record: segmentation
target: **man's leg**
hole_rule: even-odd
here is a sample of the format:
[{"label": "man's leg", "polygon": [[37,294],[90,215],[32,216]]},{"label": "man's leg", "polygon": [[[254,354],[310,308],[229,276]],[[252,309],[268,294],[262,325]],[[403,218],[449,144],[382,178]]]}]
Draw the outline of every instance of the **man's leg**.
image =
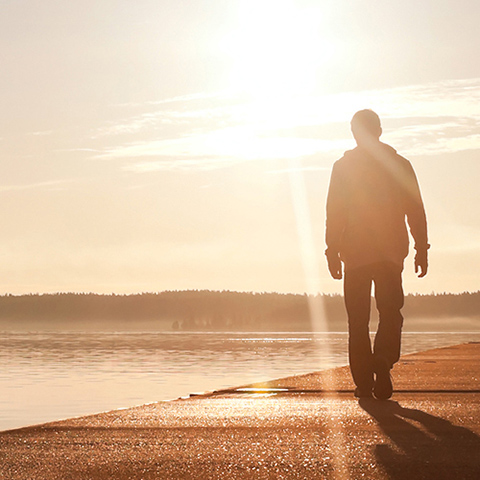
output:
[{"label": "man's leg", "polygon": [[397,265],[393,263],[381,263],[376,266],[374,274],[376,304],[379,314],[379,323],[374,344],[374,356],[386,359],[390,368],[397,362],[400,356],[401,340],[401,334],[403,323],[403,317],[401,313],[401,309],[404,303],[404,294],[402,286],[402,274],[403,266]]},{"label": "man's leg", "polygon": [[376,265],[374,273],[375,293],[376,302],[379,313],[379,324],[374,344],[374,366],[376,377],[374,391],[375,396],[380,399],[389,399],[393,392],[393,388],[390,371],[393,366],[398,360],[400,356],[401,338],[403,319],[400,311],[403,306],[404,298],[401,275],[403,267],[392,263],[383,263]]},{"label": "man's leg", "polygon": [[373,358],[369,333],[369,327],[371,296],[372,275],[369,267],[361,267],[354,269],[346,269],[344,283],[344,298],[348,317],[349,337],[349,360],[352,376],[359,392],[368,394],[372,390],[374,381],[373,374]]}]

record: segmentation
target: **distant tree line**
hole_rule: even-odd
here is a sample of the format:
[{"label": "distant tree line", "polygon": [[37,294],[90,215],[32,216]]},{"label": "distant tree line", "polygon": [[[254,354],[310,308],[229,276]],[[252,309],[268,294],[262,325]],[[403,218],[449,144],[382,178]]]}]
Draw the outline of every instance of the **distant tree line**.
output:
[{"label": "distant tree line", "polygon": [[[25,320],[43,322],[121,322],[131,324],[141,321],[156,322],[163,328],[184,331],[213,330],[217,331],[246,330],[308,331],[313,329],[311,311],[318,312],[320,323],[332,331],[346,325],[346,317],[342,295],[313,295],[196,290],[124,295],[111,295],[64,293],[53,294],[9,295],[0,296],[0,322],[11,325]],[[458,294],[407,295],[404,310],[405,316],[418,318],[473,317],[480,319],[480,292]]]}]

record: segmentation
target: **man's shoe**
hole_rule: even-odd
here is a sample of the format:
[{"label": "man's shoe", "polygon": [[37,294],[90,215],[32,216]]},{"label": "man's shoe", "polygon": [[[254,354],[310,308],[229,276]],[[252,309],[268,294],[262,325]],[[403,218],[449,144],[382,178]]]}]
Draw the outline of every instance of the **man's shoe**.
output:
[{"label": "man's shoe", "polygon": [[357,386],[354,392],[354,396],[358,398],[372,398],[372,390],[370,389],[366,389],[358,387]]},{"label": "man's shoe", "polygon": [[390,366],[387,361],[383,358],[378,358],[375,362],[375,369],[376,377],[373,392],[376,398],[382,400],[387,400],[392,396],[393,392],[393,386],[391,377],[390,372]]}]

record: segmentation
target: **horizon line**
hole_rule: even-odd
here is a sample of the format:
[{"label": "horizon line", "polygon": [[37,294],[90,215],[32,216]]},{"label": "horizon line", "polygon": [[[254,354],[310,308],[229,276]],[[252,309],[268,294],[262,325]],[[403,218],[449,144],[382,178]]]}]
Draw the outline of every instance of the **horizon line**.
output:
[{"label": "horizon line", "polygon": [[[165,293],[189,293],[193,292],[200,293],[228,293],[254,295],[272,295],[315,296],[343,296],[343,293],[328,293],[324,292],[310,293],[305,292],[301,293],[295,292],[263,291],[232,290],[226,289],[221,290],[215,289],[204,289],[179,289],[135,292],[123,293],[109,292],[111,293],[103,293],[91,291],[68,291],[46,292],[12,293],[4,293],[0,294],[0,298],[11,297],[42,296],[67,295],[83,295],[120,297],[150,295],[159,295]],[[466,290],[462,292],[449,292],[445,291],[441,292],[419,293],[420,292],[406,293],[405,296],[445,296],[449,295],[456,296],[480,294],[480,290]]]}]

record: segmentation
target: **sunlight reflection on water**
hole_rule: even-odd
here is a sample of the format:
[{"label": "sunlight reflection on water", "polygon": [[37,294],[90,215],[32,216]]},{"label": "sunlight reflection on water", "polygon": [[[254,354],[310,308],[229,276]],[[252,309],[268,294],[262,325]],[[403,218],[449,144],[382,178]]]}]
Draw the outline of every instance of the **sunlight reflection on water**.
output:
[{"label": "sunlight reflection on water", "polygon": [[[155,401],[176,398],[195,392],[242,385],[253,382],[303,373],[347,364],[347,337],[346,333],[153,333],[65,333],[0,333],[0,430]],[[480,339],[480,333],[404,333],[403,354],[415,351]]]}]

